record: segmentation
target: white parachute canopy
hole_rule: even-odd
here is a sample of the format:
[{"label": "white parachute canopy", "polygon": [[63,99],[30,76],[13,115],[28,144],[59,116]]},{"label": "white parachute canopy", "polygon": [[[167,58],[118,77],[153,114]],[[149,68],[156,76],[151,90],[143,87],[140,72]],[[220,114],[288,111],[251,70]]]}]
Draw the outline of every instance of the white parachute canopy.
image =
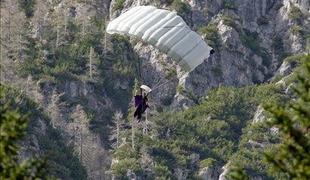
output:
[{"label": "white parachute canopy", "polygon": [[114,34],[114,33],[131,36],[135,37],[143,41],[156,47],[160,50],[165,53],[180,65],[183,70],[187,71],[191,71],[209,57],[211,48],[198,34],[190,29],[186,24],[183,19],[174,12],[162,9],[158,9],[152,6],[138,6],[132,8],[109,23],[106,30],[110,34]]}]

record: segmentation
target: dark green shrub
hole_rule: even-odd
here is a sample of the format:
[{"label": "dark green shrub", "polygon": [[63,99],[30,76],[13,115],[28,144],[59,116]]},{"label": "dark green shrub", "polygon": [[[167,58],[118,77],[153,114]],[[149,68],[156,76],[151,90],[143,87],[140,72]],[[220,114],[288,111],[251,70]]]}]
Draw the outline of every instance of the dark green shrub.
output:
[{"label": "dark green shrub", "polygon": [[206,37],[204,38],[208,40],[208,43],[211,47],[216,48],[218,49],[220,46],[220,37],[218,33],[218,29],[216,25],[214,24],[210,24],[207,26],[205,26],[198,28],[198,32]]},{"label": "dark green shrub", "polygon": [[200,167],[202,168],[206,167],[210,167],[214,165],[215,165],[216,161],[215,159],[211,158],[207,158],[201,161],[200,162]]},{"label": "dark green shrub", "polygon": [[162,104],[162,105],[167,106],[169,106],[172,102],[174,98],[172,97],[163,97],[165,98],[161,98],[160,101]]},{"label": "dark green shrub", "polygon": [[304,16],[300,9],[296,6],[292,5],[289,13],[289,18],[293,20],[299,21],[302,20],[303,16]]},{"label": "dark green shrub", "polygon": [[267,17],[263,16],[261,18],[260,16],[257,20],[257,24],[260,25],[268,25],[269,23],[269,21]]},{"label": "dark green shrub", "polygon": [[291,34],[298,35],[303,33],[303,28],[301,26],[297,25],[293,25],[290,29],[290,31],[293,33]]},{"label": "dark green shrub", "polygon": [[223,73],[222,70],[220,66],[215,66],[217,67],[213,67],[211,70],[214,74],[215,76],[220,77],[224,74]]},{"label": "dark green shrub", "polygon": [[33,16],[34,14],[36,1],[34,0],[18,0],[19,6],[22,10],[23,9],[24,12],[27,18],[29,18]]},{"label": "dark green shrub", "polygon": [[223,14],[222,19],[224,24],[228,26],[234,27],[236,30],[236,25],[235,21],[232,17],[224,15]]},{"label": "dark green shrub", "polygon": [[126,0],[116,0],[114,6],[113,5],[113,10],[121,10],[123,8],[125,1]]},{"label": "dark green shrub", "polygon": [[223,3],[223,8],[226,9],[236,10],[237,9],[235,4],[233,0],[224,0]]},{"label": "dark green shrub", "polygon": [[182,16],[183,16],[189,13],[190,13],[191,10],[189,4],[186,3],[181,1],[182,0],[174,0],[171,5],[173,7],[171,8],[175,10]]},{"label": "dark green shrub", "polygon": [[245,29],[243,29],[239,35],[240,37],[240,39],[244,45],[252,50],[253,52],[261,57],[262,57],[263,63],[263,65],[267,67],[271,65],[271,57],[267,50],[261,47],[259,43],[260,39],[259,38],[258,33],[254,32],[254,33],[249,31]]}]

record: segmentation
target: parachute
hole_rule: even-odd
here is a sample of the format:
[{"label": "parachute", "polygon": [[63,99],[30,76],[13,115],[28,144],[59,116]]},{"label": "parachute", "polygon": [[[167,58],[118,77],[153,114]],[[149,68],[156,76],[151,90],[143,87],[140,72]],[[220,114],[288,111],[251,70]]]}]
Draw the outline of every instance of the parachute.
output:
[{"label": "parachute", "polygon": [[206,44],[206,42],[195,32],[191,30],[180,16],[178,16],[176,12],[157,8],[152,6],[138,6],[132,8],[109,23],[106,30],[110,35],[115,33],[132,37],[136,37],[136,38],[154,46],[164,53],[165,53],[175,61],[185,71],[189,72],[193,70],[205,60],[209,57],[210,53],[214,52],[212,48]]}]

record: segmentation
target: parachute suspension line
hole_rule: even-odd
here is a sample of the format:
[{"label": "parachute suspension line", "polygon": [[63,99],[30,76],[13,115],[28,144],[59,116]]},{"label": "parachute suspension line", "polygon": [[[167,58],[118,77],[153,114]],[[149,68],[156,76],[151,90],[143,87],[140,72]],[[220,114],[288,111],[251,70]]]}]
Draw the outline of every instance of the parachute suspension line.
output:
[{"label": "parachute suspension line", "polygon": [[89,76],[91,80],[93,77],[93,67],[92,66],[93,62],[93,58],[94,50],[92,46],[90,47],[89,58]]},{"label": "parachute suspension line", "polygon": [[142,80],[143,79],[142,76],[141,65],[142,67],[140,60],[138,59],[139,57],[134,54],[134,57],[137,58],[138,63],[137,68],[139,76],[139,79]]},{"label": "parachute suspension line", "polygon": [[162,83],[163,78],[160,78],[154,86],[155,87],[156,87]]},{"label": "parachute suspension line", "polygon": [[152,92],[158,89],[164,85],[165,85],[173,80],[174,79],[169,79],[171,80],[168,80],[165,82],[161,84],[156,87],[156,85],[153,89],[152,87]]},{"label": "parachute suspension line", "polygon": [[[159,84],[159,83],[154,86],[154,88],[152,88],[152,92],[156,90],[165,85],[175,79],[171,78],[172,79],[168,80],[165,82],[161,84]],[[181,77],[187,74],[186,72],[182,72],[181,75]]]}]

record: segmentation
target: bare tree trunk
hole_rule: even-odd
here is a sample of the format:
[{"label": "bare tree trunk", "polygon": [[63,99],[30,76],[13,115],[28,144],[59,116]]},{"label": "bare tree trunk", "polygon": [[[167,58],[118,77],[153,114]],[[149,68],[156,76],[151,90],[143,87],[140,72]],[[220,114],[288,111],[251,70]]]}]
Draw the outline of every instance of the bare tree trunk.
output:
[{"label": "bare tree trunk", "polygon": [[25,90],[26,92],[25,91],[26,95],[29,95],[29,87],[30,75],[28,75],[26,83],[26,87]]},{"label": "bare tree trunk", "polygon": [[[107,47],[107,34],[105,28],[104,30],[104,61],[106,59]],[[104,26],[106,27],[107,22],[107,18],[105,16],[105,21]]]},{"label": "bare tree trunk", "polygon": [[122,111],[116,111],[114,115],[114,119],[116,122],[116,148],[118,148],[120,143],[119,141],[120,131],[120,122],[123,116],[124,115],[120,112]]},{"label": "bare tree trunk", "polygon": [[82,27],[82,38],[84,38],[85,34],[85,20],[83,20]]},{"label": "bare tree trunk", "polygon": [[11,23],[12,9],[12,4],[10,0],[9,3],[10,1],[9,5],[8,10],[9,8],[8,22],[8,27],[9,35],[8,33],[9,43],[11,43]]},{"label": "bare tree trunk", "polygon": [[21,59],[22,55],[22,36],[20,31],[19,38],[19,45],[18,54],[18,58]]},{"label": "bare tree trunk", "polygon": [[83,140],[82,129],[82,125],[80,128],[80,162],[83,163]]},{"label": "bare tree trunk", "polygon": [[117,125],[116,123],[117,127],[117,136],[116,141],[117,139],[116,146],[118,149],[119,145],[119,130],[120,132],[119,125],[119,121],[117,118]]},{"label": "bare tree trunk", "polygon": [[89,75],[92,80],[93,71],[92,73],[92,66],[93,56],[94,50],[91,46],[90,48],[89,57]]},{"label": "bare tree trunk", "polygon": [[306,41],[306,48],[309,55],[310,53],[310,37],[308,37]]},{"label": "bare tree trunk", "polygon": [[60,39],[59,35],[60,37],[59,32],[60,34],[59,27],[59,23],[57,23],[56,32],[56,45],[55,46],[57,50],[59,43],[59,37]]},{"label": "bare tree trunk", "polygon": [[64,16],[65,29],[65,34],[67,34],[67,23],[68,19],[66,14],[64,15],[65,17]]},{"label": "bare tree trunk", "polygon": [[135,147],[135,120],[133,117],[132,124],[132,148],[134,151]]}]

